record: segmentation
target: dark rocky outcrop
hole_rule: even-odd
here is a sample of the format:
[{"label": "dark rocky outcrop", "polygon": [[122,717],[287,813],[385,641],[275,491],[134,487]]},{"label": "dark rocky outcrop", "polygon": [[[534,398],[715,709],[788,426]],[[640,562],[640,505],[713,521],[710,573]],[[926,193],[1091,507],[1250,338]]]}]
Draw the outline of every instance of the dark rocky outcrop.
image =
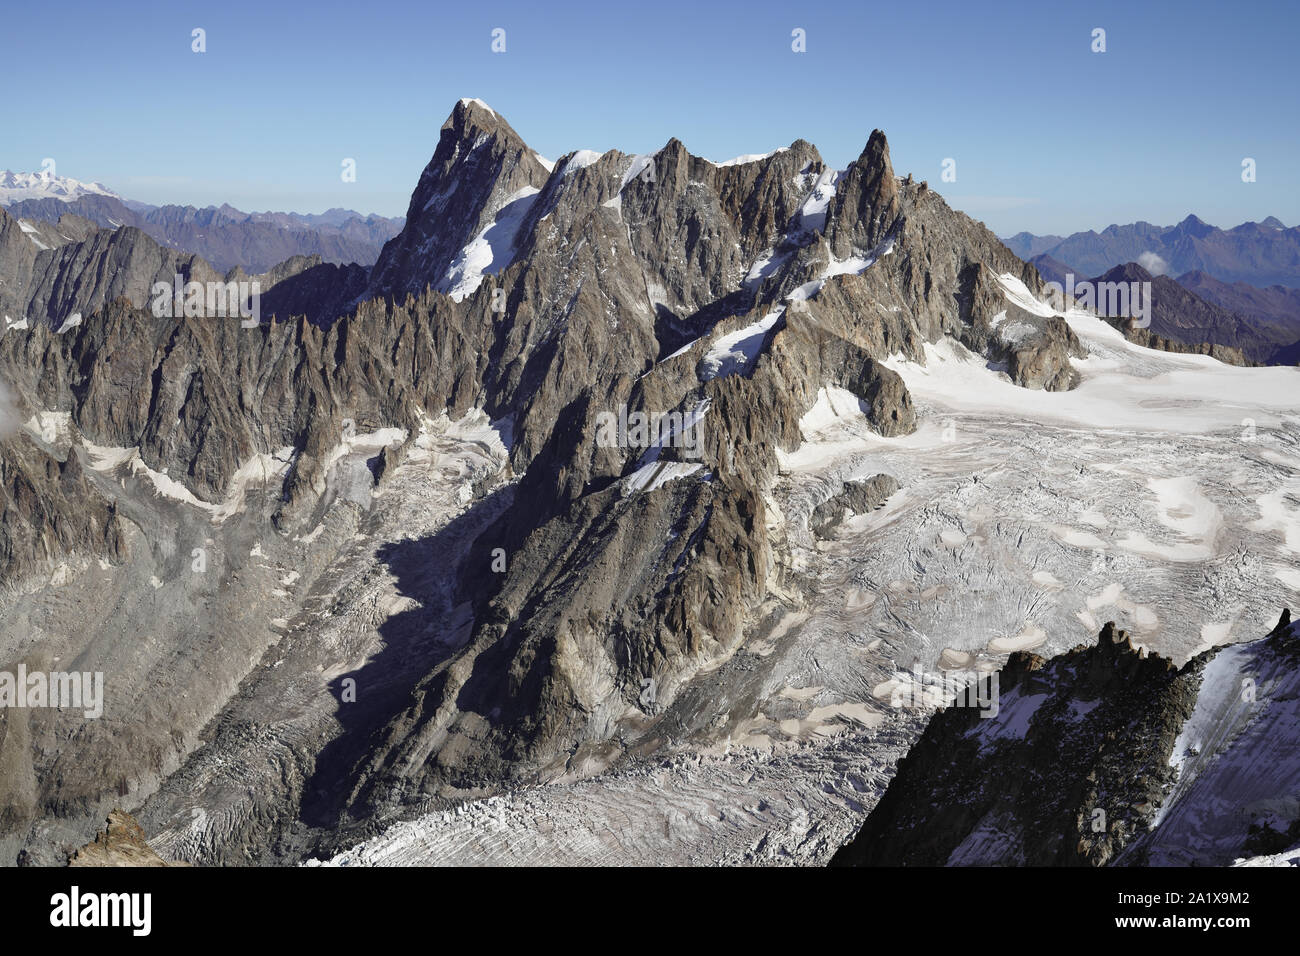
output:
[{"label": "dark rocky outcrop", "polygon": [[901,487],[896,478],[886,474],[879,474],[867,479],[846,482],[840,492],[814,508],[809,523],[810,529],[819,537],[826,538],[832,536],[835,529],[848,513],[864,514],[878,508]]},{"label": "dark rocky outcrop", "polygon": [[[996,713],[969,706],[951,706],[936,712],[857,836],[836,855],[831,865],[1092,865],[1182,861],[1220,865],[1258,846],[1264,835],[1261,823],[1243,820],[1238,805],[1252,796],[1239,786],[1229,806],[1216,805],[1222,785],[1206,767],[1237,780],[1257,758],[1268,763],[1260,809],[1294,801],[1300,766],[1278,762],[1245,738],[1267,736],[1282,753],[1294,753],[1295,739],[1275,737],[1296,732],[1294,685],[1300,645],[1286,612],[1270,636],[1249,644],[1208,650],[1178,668],[1170,661],[1134,648],[1126,633],[1108,622],[1096,643],[1048,660],[1023,652],[1013,653],[1000,673]],[[1258,701],[1231,675],[1236,666],[1260,686]],[[1206,677],[1211,665],[1229,673],[1227,681]],[[1208,714],[1208,723],[1192,725],[1193,712]]]}]

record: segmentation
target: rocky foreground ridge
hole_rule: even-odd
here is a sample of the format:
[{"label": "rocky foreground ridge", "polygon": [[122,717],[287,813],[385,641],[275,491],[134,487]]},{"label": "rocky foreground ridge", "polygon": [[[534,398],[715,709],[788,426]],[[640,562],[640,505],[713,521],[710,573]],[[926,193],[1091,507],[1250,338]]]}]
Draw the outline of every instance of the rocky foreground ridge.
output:
[{"label": "rocky foreground ridge", "polygon": [[1206,650],[1179,668],[1166,659],[1133,646],[1128,634],[1108,622],[1096,643],[1047,660],[1025,651],[1012,654],[1000,676],[1000,707],[992,718],[973,708],[951,706],[935,714],[854,840],[833,857],[832,866],[1029,865],[1229,865],[1237,860],[1300,848],[1300,720],[1296,692],[1300,679],[1300,636],[1285,610],[1276,628],[1264,639]]}]

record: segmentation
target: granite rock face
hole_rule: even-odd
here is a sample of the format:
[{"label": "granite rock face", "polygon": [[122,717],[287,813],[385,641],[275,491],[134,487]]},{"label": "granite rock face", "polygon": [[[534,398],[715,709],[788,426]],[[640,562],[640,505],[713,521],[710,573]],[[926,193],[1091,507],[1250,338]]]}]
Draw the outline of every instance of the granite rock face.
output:
[{"label": "granite rock face", "polygon": [[420,294],[428,287],[450,289],[449,273],[461,252],[494,221],[497,214],[510,204],[512,216],[523,216],[523,207],[548,180],[549,170],[504,119],[476,101],[462,99],[442,127],[438,147],[416,185],[402,232],[386,243],[371,273],[368,295],[401,297],[408,293]]}]

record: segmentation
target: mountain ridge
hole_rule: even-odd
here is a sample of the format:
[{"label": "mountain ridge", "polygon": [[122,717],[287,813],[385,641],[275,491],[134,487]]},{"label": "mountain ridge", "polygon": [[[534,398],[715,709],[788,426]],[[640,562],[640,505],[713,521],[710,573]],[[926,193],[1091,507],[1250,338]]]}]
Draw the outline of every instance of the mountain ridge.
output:
[{"label": "mountain ridge", "polygon": [[385,241],[402,228],[402,220],[362,214],[336,208],[319,215],[274,212],[246,213],[227,205],[202,207],[173,205],[155,206],[128,200],[107,191],[78,191],[67,195],[40,192],[26,197],[19,191],[0,201],[13,218],[56,223],[65,215],[77,216],[107,230],[128,226],[138,228],[164,247],[200,256],[222,271],[238,267],[254,272],[265,272],[296,255],[315,255],[331,265],[372,265]]},{"label": "mountain ridge", "polygon": [[1290,288],[1300,287],[1300,227],[1286,227],[1273,216],[1261,222],[1249,221],[1227,230],[1210,225],[1191,213],[1175,226],[1159,226],[1143,221],[1125,225],[1111,224],[1099,233],[1092,230],[1077,232],[1066,237],[1038,236],[1023,231],[1004,240],[1014,253],[1026,259],[1045,254],[1076,268],[1081,274],[1098,275],[1126,262],[1140,262],[1144,254],[1158,256],[1172,275],[1200,270],[1226,283],[1245,282],[1255,286],[1281,285]]}]

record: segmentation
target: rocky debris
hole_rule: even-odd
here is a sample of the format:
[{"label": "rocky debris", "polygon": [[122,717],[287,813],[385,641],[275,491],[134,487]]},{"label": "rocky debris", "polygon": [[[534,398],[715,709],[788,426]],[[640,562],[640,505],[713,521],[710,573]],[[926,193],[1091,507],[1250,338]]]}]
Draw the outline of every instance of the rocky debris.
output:
[{"label": "rocky debris", "polygon": [[896,478],[887,474],[878,474],[868,479],[845,482],[841,491],[815,508],[809,522],[811,530],[820,538],[830,538],[847,513],[864,514],[879,507],[901,487]]},{"label": "rocky debris", "polygon": [[[898,766],[898,773],[856,837],[835,855],[831,865],[1097,865],[1166,862],[1221,864],[1247,849],[1247,841],[1260,839],[1259,821],[1241,822],[1240,805],[1247,795],[1240,786],[1225,804],[1196,787],[1199,768],[1212,764],[1218,771],[1239,761],[1258,762],[1257,746],[1238,737],[1251,720],[1260,721],[1257,735],[1281,735],[1280,751],[1293,750],[1300,723],[1285,685],[1264,678],[1288,666],[1293,683],[1297,642],[1286,613],[1269,637],[1251,643],[1207,650],[1178,668],[1167,659],[1134,647],[1127,633],[1107,622],[1095,646],[1083,646],[1049,660],[1024,652],[1013,653],[999,674],[995,713],[964,705],[962,695],[932,717],[922,737]],[[1231,713],[1239,688],[1235,679],[1220,682],[1218,667],[1247,652],[1255,663],[1242,672],[1260,676],[1261,708],[1252,710],[1255,698],[1247,699],[1247,717],[1219,717],[1208,727],[1193,719],[1226,692]],[[1268,761],[1265,788],[1274,803],[1300,783],[1300,765]],[[1216,835],[1226,851],[1189,832],[1184,823]],[[1289,658],[1288,665],[1263,666],[1279,655]]]},{"label": "rocky debris", "polygon": [[67,863],[71,867],[149,867],[186,866],[186,863],[164,861],[148,845],[143,830],[131,815],[119,809],[115,809],[108,814],[106,828],[97,835],[94,840],[75,852]]}]

